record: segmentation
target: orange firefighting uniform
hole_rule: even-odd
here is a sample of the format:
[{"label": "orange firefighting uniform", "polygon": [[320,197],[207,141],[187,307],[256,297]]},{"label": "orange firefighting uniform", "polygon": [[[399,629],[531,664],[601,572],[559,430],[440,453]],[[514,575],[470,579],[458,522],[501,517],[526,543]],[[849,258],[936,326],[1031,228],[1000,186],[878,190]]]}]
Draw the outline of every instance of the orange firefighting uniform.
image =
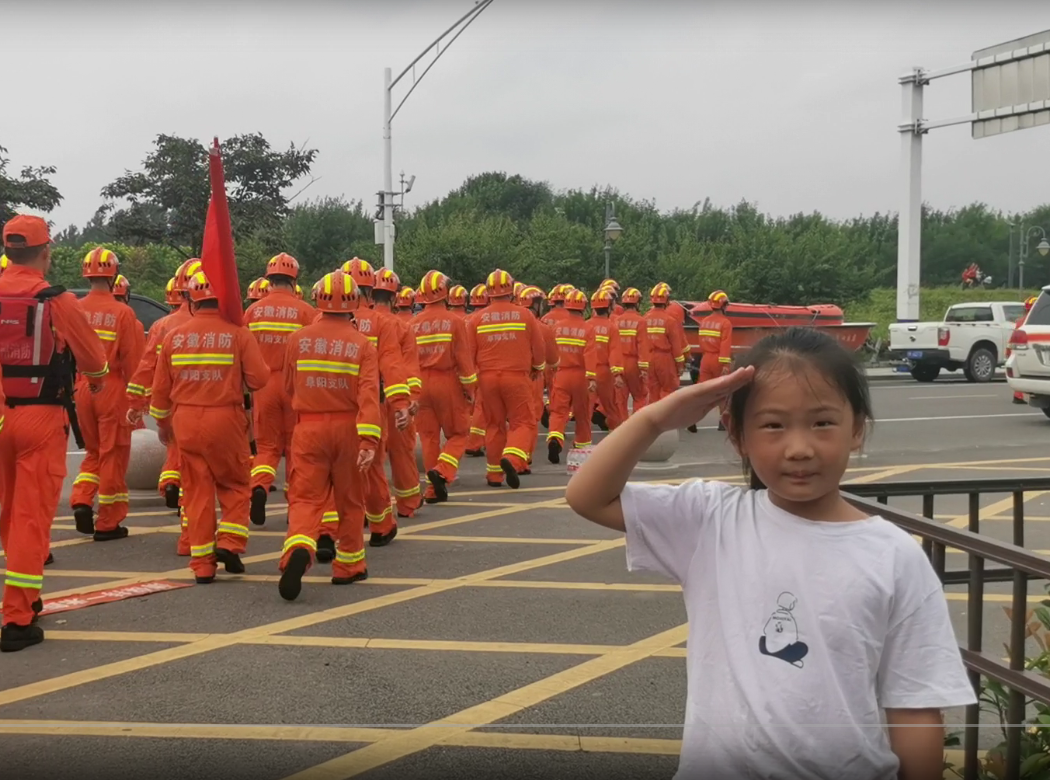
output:
[{"label": "orange firefighting uniform", "polygon": [[528,451],[530,464],[539,435],[539,428],[545,405],[545,392],[549,392],[556,372],[559,359],[559,352],[554,333],[554,329],[540,320],[538,324],[542,334],[545,348],[545,370],[539,373],[533,381],[533,396],[532,423],[530,427],[530,445]]},{"label": "orange firefighting uniform", "polygon": [[[471,404],[467,394],[473,397],[477,387],[477,375],[468,339],[466,322],[441,304],[428,304],[412,323],[422,381],[422,394],[416,420],[423,452],[424,469],[428,476],[427,498],[434,497],[433,483],[428,474],[433,470],[447,483],[454,482],[465,450],[470,427]],[[445,446],[441,446],[441,434],[445,435]]]},{"label": "orange firefighting uniform", "polygon": [[580,447],[591,445],[591,406],[586,375],[585,353],[589,327],[581,312],[565,310],[565,315],[554,325],[554,334],[559,353],[559,364],[554,379],[550,402],[550,422],[547,442],[557,441],[564,449],[565,439],[564,432],[571,412],[575,420],[574,446]]},{"label": "orange firefighting uniform", "polygon": [[648,401],[648,383],[642,381],[641,372],[648,372],[650,368],[651,349],[645,321],[643,315],[635,309],[629,309],[615,318],[620,337],[620,343],[624,368],[623,374],[625,385],[619,394],[620,402],[620,417],[625,420],[629,413],[628,400],[632,401],[633,412],[643,408]]},{"label": "orange firefighting uniform", "polygon": [[595,317],[586,321],[586,345],[584,353],[585,373],[588,382],[594,381],[596,385],[596,397],[601,406],[610,430],[617,428],[623,421],[620,412],[620,406],[615,379],[624,372],[619,330],[611,317]]},{"label": "orange firefighting uniform", "polygon": [[651,348],[649,379],[649,403],[655,402],[677,390],[680,385],[680,375],[685,360],[684,356],[687,349],[683,328],[666,308],[653,307],[646,313],[644,321]]},{"label": "orange firefighting uniform", "polygon": [[[366,572],[363,527],[365,513],[364,480],[357,467],[359,449],[377,449],[381,435],[380,389],[377,351],[349,320],[321,313],[317,321],[289,338],[284,374],[285,392],[290,396],[297,419],[291,441],[288,528],[279,568],[283,571],[294,548],[303,547],[315,554],[321,533],[337,539],[332,578],[349,578]],[[334,504],[336,523],[321,523]]]},{"label": "orange firefighting uniform", "polygon": [[[416,459],[417,421],[411,416],[406,429],[400,430],[396,429],[393,406],[387,405],[384,429],[388,433],[386,442],[397,513],[402,517],[411,518],[421,505],[420,475]],[[375,311],[395,324],[410,391],[411,402],[419,405],[421,394],[421,376],[415,336],[410,323],[397,318],[387,304],[376,303],[374,307]]]},{"label": "orange firefighting uniform", "polygon": [[729,368],[732,360],[732,324],[723,312],[716,309],[699,322],[698,338],[701,355],[699,382],[704,382],[718,377]]},{"label": "orange firefighting uniform", "polygon": [[[162,343],[154,378],[150,412],[164,431],[173,430],[179,445],[185,506],[191,550],[190,567],[198,577],[215,576],[217,547],[240,555],[246,548],[251,491],[249,429],[243,398],[244,388],[256,392],[271,382],[272,372],[257,342],[246,328],[234,326],[221,318],[217,309],[199,309],[188,322],[172,329]],[[217,522],[215,506],[216,496],[222,511],[222,521]]]},{"label": "orange firefighting uniform", "polygon": [[[465,452],[481,454],[485,444],[485,418],[482,398],[475,385],[473,396],[474,400],[470,421],[470,428]],[[470,323],[480,319],[481,313],[486,309],[487,305],[479,307],[464,318],[464,323],[469,329]]]},{"label": "orange firefighting uniform", "polygon": [[[3,597],[2,624],[30,625],[43,582],[43,565],[49,553],[50,531],[66,476],[67,414],[62,405],[42,405],[3,406],[5,420],[0,433],[0,486],[3,490],[0,512],[0,542],[6,555],[6,570]],[[52,327],[56,336],[56,350],[68,349],[72,352],[81,375],[97,381],[109,371],[102,343],[84,317],[73,293],[65,293],[50,299]],[[38,270],[10,263],[0,279],[0,296],[30,297],[51,286]]]},{"label": "orange firefighting uniform", "polygon": [[[411,393],[408,383],[409,374],[404,362],[398,325],[395,319],[363,306],[353,313],[357,328],[378,350],[378,363],[382,388],[382,405],[392,409],[381,409],[381,416],[384,421],[393,420],[393,413],[409,408]],[[365,476],[365,514],[373,539],[387,536],[398,527],[393,515],[389,486],[384,467],[387,445],[391,432],[384,426],[374,461]],[[322,521],[327,525],[338,522],[338,514],[330,503]]]},{"label": "orange firefighting uniform", "polygon": [[533,411],[532,372],[544,372],[546,349],[539,324],[532,312],[519,306],[506,297],[492,299],[489,305],[468,325],[468,334],[472,341],[486,418],[486,438],[487,480],[490,485],[501,485],[505,476],[499,461],[506,458],[517,473],[527,469]]},{"label": "orange firefighting uniform", "polygon": [[251,304],[245,312],[244,321],[255,338],[271,371],[270,380],[253,395],[253,417],[257,451],[250,470],[252,490],[258,487],[268,491],[276,477],[276,470],[289,445],[294,419],[290,398],[284,393],[283,372],[288,336],[312,322],[318,313],[307,303],[298,299],[294,291],[276,288],[272,284],[266,297]]},{"label": "orange firefighting uniform", "polygon": [[77,415],[85,444],[86,454],[72,487],[70,506],[92,506],[97,492],[100,507],[94,528],[98,532],[113,531],[127,517],[129,497],[125,476],[130,460],[132,426],[128,421],[127,385],[142,357],[145,339],[142,327],[130,307],[116,300],[112,292],[93,289],[79,303],[85,317],[104,346],[110,369],[101,392],[93,393],[86,377],[79,377],[75,391]]},{"label": "orange firefighting uniform", "polygon": [[396,310],[395,315],[397,318],[406,322],[406,324],[410,324],[415,315],[412,309],[401,307]]},{"label": "orange firefighting uniform", "polygon": [[[1028,316],[1027,310],[1015,323],[1015,330],[1023,326]],[[1024,393],[1016,391],[1013,394],[1013,398],[1015,402],[1025,402],[1025,398]],[[1011,353],[1009,346],[1007,346],[1005,358],[1009,357]]]},{"label": "orange firefighting uniform", "polygon": [[[148,412],[158,357],[164,339],[172,329],[189,321],[192,315],[187,301],[173,312],[155,321],[150,329],[146,345],[139,364],[127,385],[127,396],[130,407],[144,414]],[[180,520],[181,528],[177,546],[177,555],[190,556],[190,546],[187,520],[182,500],[180,455],[173,433],[166,444],[166,456],[158,483],[158,490],[163,496],[169,483],[179,487]]]}]

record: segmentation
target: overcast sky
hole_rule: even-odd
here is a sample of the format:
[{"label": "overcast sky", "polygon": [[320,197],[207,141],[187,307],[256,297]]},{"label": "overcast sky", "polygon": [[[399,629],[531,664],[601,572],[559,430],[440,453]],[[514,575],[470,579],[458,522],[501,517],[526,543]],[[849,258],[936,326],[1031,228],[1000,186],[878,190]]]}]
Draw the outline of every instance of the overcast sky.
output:
[{"label": "overcast sky", "polygon": [[[896,79],[914,65],[935,69],[968,62],[973,51],[1050,28],[1050,4],[1043,0],[902,2],[789,0],[781,2],[682,0],[496,0],[430,72],[392,124],[394,171],[418,176],[406,206],[441,197],[473,174],[496,169],[548,182],[557,189],[609,184],[636,198],[653,199],[660,209],[687,208],[707,196],[718,206],[749,199],[775,215],[817,210],[838,218],[898,209],[901,90]],[[0,0],[4,69],[30,108],[22,113],[8,83],[0,132],[0,144],[8,148],[12,166],[51,164],[65,201],[51,216],[58,227],[85,222],[100,204],[99,189],[127,169],[137,169],[159,132],[199,138],[260,131],[277,147],[306,142],[319,151],[313,173],[320,178],[303,196],[342,195],[374,204],[382,182],[382,81],[384,65],[398,72],[472,4],[474,0],[352,0],[124,2]],[[1050,201],[1050,126],[974,141],[967,125],[931,131],[924,141],[924,199],[942,208],[981,200],[1003,210],[1022,210]],[[936,80],[926,90],[926,119],[941,119],[970,113],[969,76]],[[395,105],[412,81],[408,76],[395,92]]]}]

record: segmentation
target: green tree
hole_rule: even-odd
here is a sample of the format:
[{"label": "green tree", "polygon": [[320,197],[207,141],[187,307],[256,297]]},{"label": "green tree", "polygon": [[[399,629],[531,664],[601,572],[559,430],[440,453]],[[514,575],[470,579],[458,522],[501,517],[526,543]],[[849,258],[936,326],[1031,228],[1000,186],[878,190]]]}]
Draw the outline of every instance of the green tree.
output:
[{"label": "green tree", "polygon": [[55,166],[23,167],[17,177],[6,173],[9,162],[6,148],[0,146],[0,223],[6,222],[14,216],[18,207],[23,207],[38,211],[51,212],[63,199],[57,188],[49,181],[49,177],[56,173]]}]

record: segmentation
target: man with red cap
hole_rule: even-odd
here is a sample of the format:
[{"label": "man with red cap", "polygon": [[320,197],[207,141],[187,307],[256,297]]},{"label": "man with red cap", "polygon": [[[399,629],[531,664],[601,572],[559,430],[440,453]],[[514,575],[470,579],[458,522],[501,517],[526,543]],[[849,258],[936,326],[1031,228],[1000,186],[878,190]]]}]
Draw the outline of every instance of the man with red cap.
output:
[{"label": "man with red cap", "polygon": [[70,424],[75,420],[73,394],[73,361],[93,392],[102,392],[108,368],[104,346],[86,319],[74,295],[44,279],[51,266],[51,240],[47,223],[39,217],[20,215],[5,223],[2,233],[3,246],[9,263],[0,280],[0,303],[5,315],[0,325],[0,364],[2,368],[2,392],[6,399],[6,415],[0,434],[0,542],[7,556],[0,635],[0,652],[14,652],[44,641],[44,631],[35,623],[42,606],[43,567],[49,552],[50,531],[66,474],[66,449]]}]

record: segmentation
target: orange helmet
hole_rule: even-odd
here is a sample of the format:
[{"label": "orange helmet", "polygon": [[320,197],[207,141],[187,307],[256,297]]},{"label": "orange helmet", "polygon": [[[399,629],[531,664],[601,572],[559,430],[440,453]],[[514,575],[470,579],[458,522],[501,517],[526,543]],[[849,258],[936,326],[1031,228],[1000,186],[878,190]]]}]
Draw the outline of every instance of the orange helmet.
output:
[{"label": "orange helmet", "polygon": [[346,261],[342,266],[340,270],[352,277],[355,284],[358,288],[374,288],[376,283],[376,273],[372,266],[366,261],[356,257]]},{"label": "orange helmet", "polygon": [[558,284],[551,290],[548,299],[551,303],[564,302],[568,293],[575,288],[569,284]]},{"label": "orange helmet", "polygon": [[180,305],[183,303],[182,293],[176,288],[176,280],[173,276],[168,282],[165,288],[165,302],[169,305],[175,306]]},{"label": "orange helmet", "polygon": [[487,306],[489,301],[487,290],[484,284],[477,284],[471,290],[469,296],[469,304],[475,308]]},{"label": "orange helmet", "polygon": [[500,269],[495,269],[487,278],[485,285],[490,298],[504,298],[514,295],[514,280],[509,273]]},{"label": "orange helmet", "polygon": [[402,288],[396,297],[395,303],[398,308],[407,308],[411,309],[414,305],[416,294],[414,289],[406,286]]},{"label": "orange helmet", "polygon": [[664,282],[660,282],[655,285],[650,292],[650,302],[654,304],[664,304],[668,303],[671,292],[670,286]]},{"label": "orange helmet", "polygon": [[424,304],[432,304],[447,300],[449,292],[449,284],[450,280],[442,272],[435,270],[431,270],[426,273],[422,279],[419,288],[418,294],[420,302]]},{"label": "orange helmet", "polygon": [[519,281],[515,281],[513,285],[513,294],[515,298],[519,298],[521,291],[525,288],[525,284]]},{"label": "orange helmet", "polygon": [[261,276],[249,284],[247,291],[247,295],[248,299],[253,301],[262,299],[269,293],[269,281]]},{"label": "orange helmet", "polygon": [[610,289],[604,288],[597,291],[591,296],[590,303],[592,310],[608,309],[612,306],[614,299],[614,295]]},{"label": "orange helmet", "polygon": [[599,289],[604,289],[610,287],[614,289],[618,294],[620,287],[619,283],[610,278],[606,279],[600,284]]},{"label": "orange helmet", "polygon": [[313,286],[311,290],[311,300],[316,303],[320,289],[321,291],[322,284],[322,280],[318,280]]},{"label": "orange helmet", "polygon": [[188,291],[191,301],[197,303],[207,300],[217,300],[217,294],[203,271],[198,271],[190,278]]},{"label": "orange helmet", "polygon": [[519,293],[518,298],[519,302],[522,306],[529,307],[537,299],[546,301],[547,296],[538,286],[526,285]]},{"label": "orange helmet", "polygon": [[587,295],[582,291],[574,289],[566,294],[564,305],[567,310],[581,312],[585,310],[588,302]]},{"label": "orange helmet", "polygon": [[175,286],[178,291],[183,292],[188,292],[191,278],[198,272],[202,270],[202,265],[200,259],[196,258],[190,258],[182,263],[177,270],[175,274]]},{"label": "orange helmet", "polygon": [[1031,310],[1037,300],[1037,296],[1032,296],[1026,300],[1024,304],[1026,311]]},{"label": "orange helmet", "polygon": [[130,282],[124,275],[118,274],[115,280],[113,290],[114,296],[126,299],[127,300],[130,294]]},{"label": "orange helmet", "polygon": [[709,295],[708,300],[711,304],[712,308],[723,308],[729,301],[727,294],[721,290],[716,290]]},{"label": "orange helmet", "polygon": [[97,246],[84,257],[82,265],[82,278],[101,278],[114,279],[118,274],[118,268],[119,262],[117,256],[111,251]]},{"label": "orange helmet", "polygon": [[376,273],[375,289],[379,291],[387,291],[395,294],[399,291],[401,284],[398,276],[393,270],[384,268]]},{"label": "orange helmet", "polygon": [[641,293],[637,288],[629,287],[623,291],[621,298],[622,304],[632,304],[637,305],[641,299]]},{"label": "orange helmet", "polygon": [[288,254],[283,252],[269,259],[263,276],[268,277],[275,275],[282,275],[297,279],[299,274],[299,263],[295,258]]},{"label": "orange helmet", "polygon": [[465,307],[467,303],[468,292],[464,286],[460,285],[455,285],[448,291],[448,306],[456,308]]},{"label": "orange helmet", "polygon": [[304,298],[304,292],[302,288],[299,284],[295,284],[295,290],[297,298],[301,300]]},{"label": "orange helmet", "polygon": [[339,313],[352,311],[357,308],[358,296],[358,287],[352,275],[341,270],[337,270],[324,276],[314,287],[316,303],[319,310]]}]

